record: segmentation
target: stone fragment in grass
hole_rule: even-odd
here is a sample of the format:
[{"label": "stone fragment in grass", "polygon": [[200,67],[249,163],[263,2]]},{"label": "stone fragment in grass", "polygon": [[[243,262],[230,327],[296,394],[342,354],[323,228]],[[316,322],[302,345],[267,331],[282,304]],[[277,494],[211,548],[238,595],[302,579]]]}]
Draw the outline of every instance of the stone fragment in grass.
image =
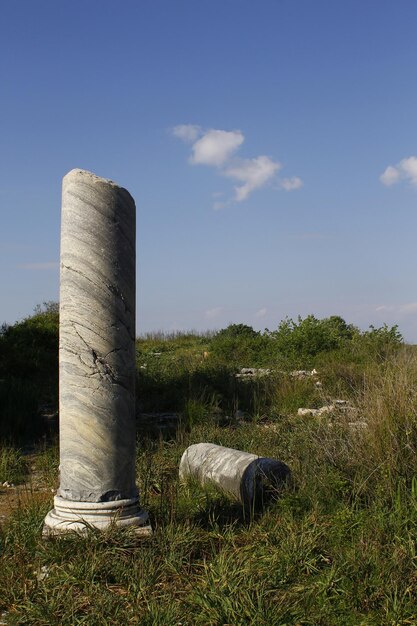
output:
[{"label": "stone fragment in grass", "polygon": [[297,415],[301,417],[313,417],[318,415],[319,414],[319,410],[318,409],[304,408],[299,408],[297,412]]},{"label": "stone fragment in grass", "polygon": [[209,443],[198,443],[187,448],[181,458],[179,472],[182,481],[188,477],[196,479],[200,484],[213,484],[224,492],[230,494],[242,503],[246,511],[260,508],[269,501],[278,497],[291,475],[290,468],[281,461]]},{"label": "stone fragment in grass", "polygon": [[320,417],[333,414],[335,413],[339,414],[352,415],[352,416],[356,415],[357,410],[348,401],[344,400],[336,399],[331,404],[323,406],[317,409],[313,408],[298,408],[297,415],[301,417]]},{"label": "stone fragment in grass", "polygon": [[240,372],[235,375],[236,378],[249,379],[253,378],[257,378],[265,376],[269,376],[271,374],[271,370],[267,368],[241,368]]}]

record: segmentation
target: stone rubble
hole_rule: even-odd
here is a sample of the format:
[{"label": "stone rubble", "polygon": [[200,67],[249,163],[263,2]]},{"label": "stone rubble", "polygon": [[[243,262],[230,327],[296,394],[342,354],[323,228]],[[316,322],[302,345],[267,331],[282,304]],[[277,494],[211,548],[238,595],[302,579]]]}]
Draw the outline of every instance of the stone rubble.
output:
[{"label": "stone rubble", "polygon": [[331,404],[323,406],[317,409],[313,408],[299,408],[296,415],[303,417],[311,417],[329,415],[336,412],[354,415],[357,413],[357,409],[352,406],[350,402],[346,400],[337,399],[333,400]]},{"label": "stone rubble", "polygon": [[255,378],[260,377],[267,376],[271,374],[271,369],[267,368],[241,368],[240,372],[235,375],[236,378],[247,379]]},{"label": "stone rubble", "polygon": [[[358,416],[358,409],[355,407],[347,400],[336,399],[330,404],[317,409],[311,408],[299,408],[296,414],[300,417],[318,417],[329,416],[340,417],[343,415],[350,417],[351,419]],[[347,422],[347,426],[353,430],[363,430],[368,428],[368,423],[364,420],[357,420]],[[333,426],[333,422],[329,422],[328,426]]]},{"label": "stone rubble", "polygon": [[295,370],[291,372],[290,371],[290,376],[297,379],[304,379],[312,377],[316,377],[318,374],[317,370],[315,369],[314,369],[310,371],[306,370]]}]

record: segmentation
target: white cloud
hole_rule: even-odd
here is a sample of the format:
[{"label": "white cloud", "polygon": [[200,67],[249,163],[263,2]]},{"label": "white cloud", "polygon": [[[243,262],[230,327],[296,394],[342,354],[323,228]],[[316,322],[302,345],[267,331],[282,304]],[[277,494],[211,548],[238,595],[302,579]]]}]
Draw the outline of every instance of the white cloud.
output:
[{"label": "white cloud", "polygon": [[266,309],[265,307],[260,309],[255,313],[255,317],[258,318],[263,318],[266,316],[267,312],[267,307]]},{"label": "white cloud", "polygon": [[43,263],[30,263],[20,264],[16,267],[19,269],[30,270],[45,270],[58,269],[59,267],[59,263],[57,262],[45,262]]},{"label": "white cloud", "polygon": [[279,183],[282,188],[287,191],[290,191],[298,189],[302,187],[303,186],[303,182],[300,177],[295,176],[291,178],[286,178],[282,179]]},{"label": "white cloud", "polygon": [[222,309],[221,307],[215,307],[217,308],[210,309],[205,311],[205,317],[208,319],[213,319],[217,317],[221,313]]},{"label": "white cloud", "polygon": [[219,167],[225,163],[240,146],[244,140],[243,134],[239,131],[229,131],[210,129],[204,135],[193,144],[192,149],[193,154],[190,159],[191,164],[201,164]]},{"label": "white cloud", "polygon": [[417,185],[417,157],[411,156],[410,158],[404,159],[400,163],[400,167],[405,176],[413,185]]},{"label": "white cloud", "polygon": [[412,156],[402,160],[394,166],[389,165],[380,177],[380,181],[386,186],[390,186],[404,180],[417,187],[417,156]]},{"label": "white cloud", "polygon": [[400,180],[400,174],[396,167],[390,166],[388,166],[384,172],[380,177],[380,181],[386,186],[390,186],[394,184]]},{"label": "white cloud", "polygon": [[[220,174],[240,182],[234,189],[234,198],[225,201],[221,200],[216,200],[213,205],[213,210],[219,210],[229,205],[233,202],[243,202],[255,190],[264,186],[272,180],[277,172],[282,168],[282,164],[264,155],[250,159],[236,158],[234,155],[244,142],[244,134],[239,130],[228,131],[219,129],[202,130],[200,126],[187,124],[175,126],[172,130],[172,134],[185,142],[192,144],[189,162],[194,165],[207,165],[217,168]],[[287,191],[291,191],[299,188],[304,184],[299,177],[295,176],[291,178],[285,178],[279,181],[279,187]]]},{"label": "white cloud", "polygon": [[192,143],[196,141],[196,139],[200,136],[201,132],[201,127],[197,125],[186,124],[184,125],[178,125],[173,128],[171,132],[176,137],[187,143]]},{"label": "white cloud", "polygon": [[260,156],[253,159],[242,159],[236,162],[236,164],[229,167],[223,171],[223,175],[243,182],[243,185],[235,187],[235,201],[240,202],[246,199],[252,191],[263,186],[274,176],[275,172],[282,167],[280,163],[273,160],[266,156]]}]

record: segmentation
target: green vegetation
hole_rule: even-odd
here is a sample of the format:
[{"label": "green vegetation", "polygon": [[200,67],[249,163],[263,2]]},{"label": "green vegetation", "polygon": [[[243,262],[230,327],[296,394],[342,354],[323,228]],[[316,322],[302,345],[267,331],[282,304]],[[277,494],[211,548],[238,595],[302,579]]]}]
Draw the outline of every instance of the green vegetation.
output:
[{"label": "green vegetation", "polygon": [[[137,341],[138,385],[138,412],[176,411],[179,416],[176,433],[142,433],[138,445],[137,464],[143,503],[149,512],[155,534],[138,545],[128,531],[91,532],[84,538],[70,536],[45,543],[40,536],[43,519],[52,502],[21,505],[0,528],[0,612],[7,609],[9,624],[52,625],[103,624],[263,625],[268,626],[301,625],[417,624],[417,351],[403,344],[396,326],[362,332],[335,316],[322,321],[311,316],[297,321],[285,320],[276,330],[259,333],[244,325],[233,325],[216,334],[143,337]],[[186,446],[201,441],[208,441],[281,459],[291,467],[294,479],[278,501],[248,519],[239,505],[214,489],[178,483],[178,462]],[[34,460],[45,487],[57,485],[58,459],[57,447],[48,448]],[[337,398],[349,401],[349,411],[334,407],[327,416],[297,417],[297,408],[329,405]],[[242,367],[256,367],[270,370],[236,378]],[[319,375],[292,375],[292,369],[311,370],[315,366]],[[12,468],[14,454],[9,446],[3,456]]]},{"label": "green vegetation", "polygon": [[19,483],[24,481],[28,473],[28,469],[26,461],[20,450],[7,446],[2,446],[0,449],[0,486],[4,483]]},{"label": "green vegetation", "polygon": [[[290,318],[282,322],[276,331],[258,332],[244,324],[233,324],[213,335],[183,335],[137,339],[137,405],[139,411],[178,411],[186,413],[190,404],[202,403],[206,411],[234,415],[238,409],[255,418],[274,411],[278,414],[285,414],[302,406],[315,406],[324,400],[323,393],[352,396],[362,382],[364,371],[370,367],[376,367],[398,351],[403,342],[397,326],[376,328],[363,332],[336,316],[320,320],[311,315],[294,323]],[[290,379],[287,373],[296,368],[311,369],[315,367],[320,370],[320,378],[326,382],[324,391],[319,393],[310,380]],[[271,369],[269,376],[238,379],[236,375],[242,367],[262,367]]]},{"label": "green vegetation", "polygon": [[30,441],[41,436],[43,426],[40,413],[44,404],[57,408],[58,378],[58,308],[56,303],[49,302],[35,308],[35,314],[11,326],[3,325],[0,330],[0,439],[11,441]]}]

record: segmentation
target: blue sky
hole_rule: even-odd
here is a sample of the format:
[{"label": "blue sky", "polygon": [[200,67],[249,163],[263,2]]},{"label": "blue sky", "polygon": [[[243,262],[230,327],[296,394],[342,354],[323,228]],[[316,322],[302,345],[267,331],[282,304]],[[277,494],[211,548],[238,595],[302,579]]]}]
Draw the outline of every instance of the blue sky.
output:
[{"label": "blue sky", "polygon": [[13,322],[30,314],[37,303],[59,299],[59,239],[61,179],[73,167],[85,168],[124,185],[136,199],[138,215],[137,333],[157,330],[221,328],[235,321],[273,330],[284,317],[311,314],[321,317],[337,314],[362,327],[397,323],[408,341],[417,342],[417,29],[417,3],[413,0],[257,0],[70,0],[16,0],[2,3],[0,23],[0,278],[1,294],[0,321]]}]

